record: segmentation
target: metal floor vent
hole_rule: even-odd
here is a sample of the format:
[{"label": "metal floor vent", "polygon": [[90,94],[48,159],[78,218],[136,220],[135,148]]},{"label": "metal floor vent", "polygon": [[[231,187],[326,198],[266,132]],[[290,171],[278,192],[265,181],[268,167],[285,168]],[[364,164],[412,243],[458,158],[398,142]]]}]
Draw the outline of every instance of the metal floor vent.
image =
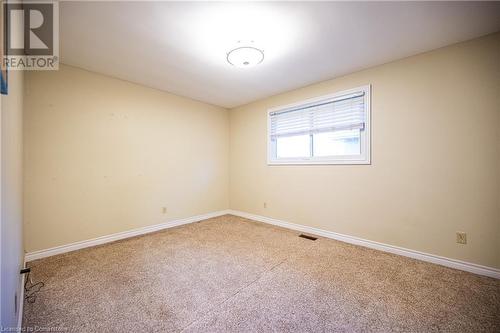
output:
[{"label": "metal floor vent", "polygon": [[300,234],[299,237],[314,241],[317,240],[317,237],[310,236],[308,235]]}]

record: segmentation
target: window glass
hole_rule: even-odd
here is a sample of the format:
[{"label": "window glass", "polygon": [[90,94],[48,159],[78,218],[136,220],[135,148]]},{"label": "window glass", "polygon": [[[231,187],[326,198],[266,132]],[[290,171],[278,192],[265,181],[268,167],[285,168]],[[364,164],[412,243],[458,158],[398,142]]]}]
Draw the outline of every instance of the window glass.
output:
[{"label": "window glass", "polygon": [[280,137],[276,139],[276,153],[278,158],[295,158],[310,157],[310,136],[308,133],[307,135],[291,136]]},{"label": "window glass", "polygon": [[360,136],[360,129],[348,130],[318,133],[313,135],[313,146],[314,156],[323,157],[345,155],[358,155],[361,153]]}]

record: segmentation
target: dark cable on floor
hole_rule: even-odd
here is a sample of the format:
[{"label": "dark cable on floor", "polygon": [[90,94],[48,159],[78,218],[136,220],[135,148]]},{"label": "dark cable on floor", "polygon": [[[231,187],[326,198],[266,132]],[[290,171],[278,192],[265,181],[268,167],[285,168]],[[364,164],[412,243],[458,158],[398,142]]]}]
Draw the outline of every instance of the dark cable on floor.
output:
[{"label": "dark cable on floor", "polygon": [[33,283],[32,279],[30,275],[31,271],[28,271],[26,277],[24,286],[25,290],[25,298],[28,303],[34,303],[36,300],[36,295],[44,286],[44,282],[41,282]]}]

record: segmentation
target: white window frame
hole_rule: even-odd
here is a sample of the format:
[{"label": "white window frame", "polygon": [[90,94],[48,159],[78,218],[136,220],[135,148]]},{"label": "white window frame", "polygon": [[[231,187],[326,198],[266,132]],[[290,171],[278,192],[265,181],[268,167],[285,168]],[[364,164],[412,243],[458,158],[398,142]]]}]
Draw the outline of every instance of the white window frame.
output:
[{"label": "white window frame", "polygon": [[[267,165],[323,165],[327,164],[334,165],[339,164],[343,165],[350,164],[371,164],[371,84],[359,87],[313,98],[290,104],[276,107],[267,110]],[[360,131],[360,136],[361,154],[357,155],[342,155],[326,157],[283,158],[274,157],[276,148],[271,139],[271,113],[274,112],[304,107],[310,104],[314,104],[328,102],[343,96],[364,91],[365,101],[365,125],[364,129]]]}]

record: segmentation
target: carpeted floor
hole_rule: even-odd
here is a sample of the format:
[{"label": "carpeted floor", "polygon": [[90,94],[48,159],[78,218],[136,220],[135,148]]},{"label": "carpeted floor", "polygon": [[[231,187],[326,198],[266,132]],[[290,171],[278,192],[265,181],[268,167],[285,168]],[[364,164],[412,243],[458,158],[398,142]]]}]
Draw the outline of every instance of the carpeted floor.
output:
[{"label": "carpeted floor", "polygon": [[30,262],[33,280],[46,283],[33,304],[24,302],[24,326],[58,329],[70,332],[350,332],[500,332],[500,281],[407,258],[323,238],[313,241],[297,237],[299,233],[228,215],[122,241]]}]

